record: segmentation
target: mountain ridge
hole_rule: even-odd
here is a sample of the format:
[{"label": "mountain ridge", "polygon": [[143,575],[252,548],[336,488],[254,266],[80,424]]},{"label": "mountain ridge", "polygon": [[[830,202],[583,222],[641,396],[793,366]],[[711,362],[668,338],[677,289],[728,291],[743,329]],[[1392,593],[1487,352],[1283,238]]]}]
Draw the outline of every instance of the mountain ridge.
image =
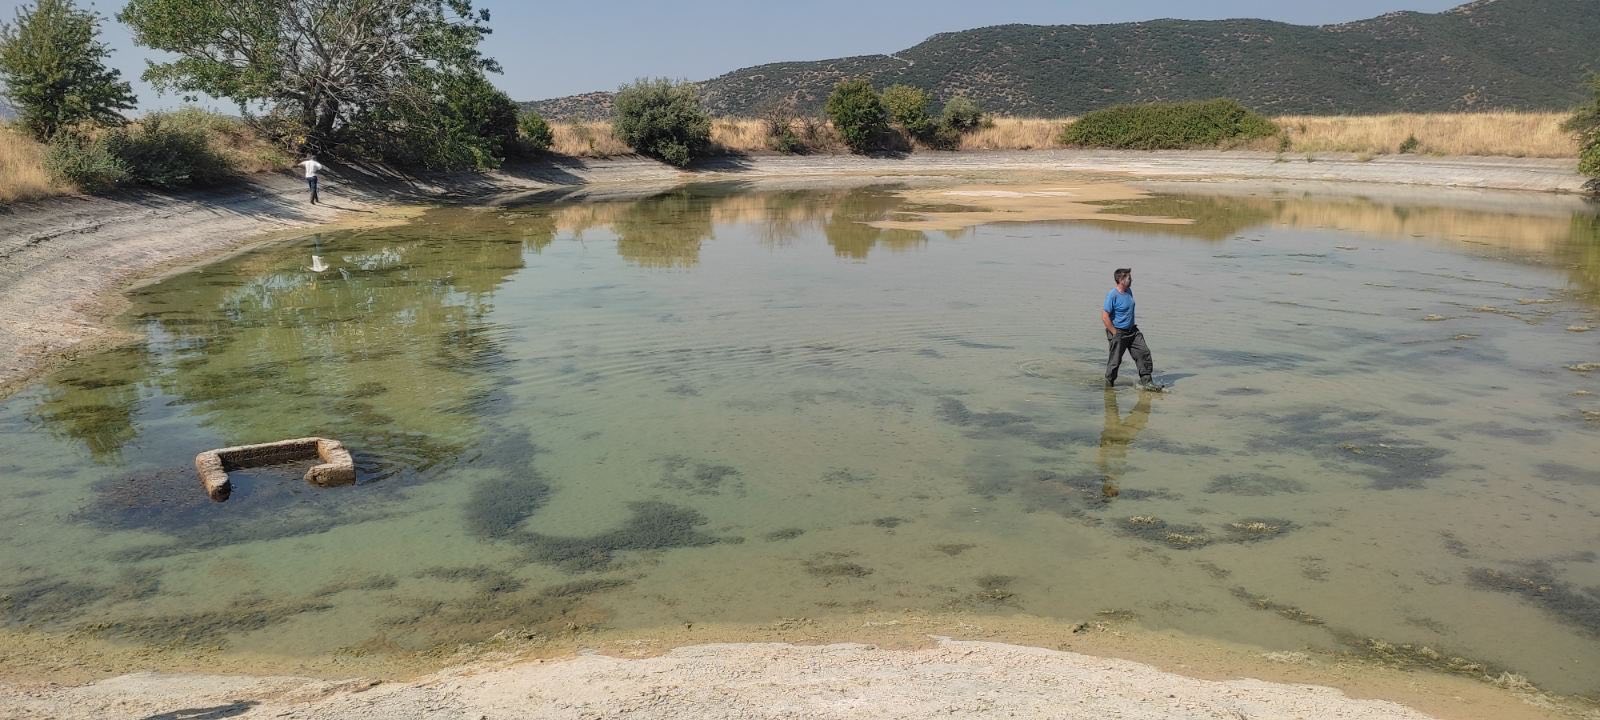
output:
[{"label": "mountain ridge", "polygon": [[[1065,116],[1119,103],[1231,97],[1268,114],[1363,114],[1385,112],[1447,112],[1491,109],[1532,110],[1568,109],[1584,99],[1583,76],[1600,68],[1600,56],[1591,39],[1600,36],[1600,0],[1477,0],[1437,13],[1399,11],[1345,23],[1315,26],[1256,19],[1196,20],[1162,19],[1099,25],[996,25],[934,34],[916,45],[893,53],[770,63],[743,68],[697,83],[708,111],[717,116],[753,116],[767,108],[790,104],[801,113],[817,114],[836,81],[864,75],[880,88],[902,82],[927,89],[940,101],[961,93],[976,99],[987,111],[1024,116]],[[611,93],[596,92],[521,104],[553,119],[609,118]]]}]

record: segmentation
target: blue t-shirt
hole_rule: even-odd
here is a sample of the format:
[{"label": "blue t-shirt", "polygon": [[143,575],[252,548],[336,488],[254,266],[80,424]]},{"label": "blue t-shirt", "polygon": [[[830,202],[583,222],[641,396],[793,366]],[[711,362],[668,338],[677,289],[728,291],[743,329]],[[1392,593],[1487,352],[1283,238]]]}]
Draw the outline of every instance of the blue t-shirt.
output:
[{"label": "blue t-shirt", "polygon": [[1114,287],[1107,295],[1102,309],[1111,315],[1112,325],[1118,329],[1128,329],[1135,325],[1135,301],[1131,291],[1124,293]]}]

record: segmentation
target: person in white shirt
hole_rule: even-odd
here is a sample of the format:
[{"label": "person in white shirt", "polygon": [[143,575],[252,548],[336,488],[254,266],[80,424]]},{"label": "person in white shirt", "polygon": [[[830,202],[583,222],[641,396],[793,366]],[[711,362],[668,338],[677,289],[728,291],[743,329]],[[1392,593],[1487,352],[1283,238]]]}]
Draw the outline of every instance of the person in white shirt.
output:
[{"label": "person in white shirt", "polygon": [[323,165],[317,161],[314,155],[308,155],[306,160],[297,164],[305,169],[305,175],[310,191],[310,200],[312,204],[319,204],[318,185],[318,172],[324,169]]}]

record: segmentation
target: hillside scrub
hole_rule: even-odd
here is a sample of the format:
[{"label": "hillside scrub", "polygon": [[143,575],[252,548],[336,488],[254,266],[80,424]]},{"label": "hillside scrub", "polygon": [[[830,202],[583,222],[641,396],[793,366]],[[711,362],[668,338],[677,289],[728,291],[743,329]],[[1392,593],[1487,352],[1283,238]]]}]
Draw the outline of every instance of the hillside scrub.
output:
[{"label": "hillside scrub", "polygon": [[614,101],[615,112],[614,129],[617,136],[637,152],[678,167],[683,167],[707,155],[711,145],[711,121],[701,104],[693,84],[658,78],[640,80],[619,90]]},{"label": "hillside scrub", "polygon": [[835,86],[826,103],[826,112],[835,129],[852,152],[863,153],[880,148],[889,132],[889,115],[878,93],[866,79],[855,79],[842,81]]},{"label": "hillside scrub", "polygon": [[1197,102],[1161,103],[1116,106],[1088,113],[1064,128],[1062,142],[1074,146],[1146,150],[1227,147],[1278,134],[1278,128],[1273,122],[1232,100],[1217,99]]}]

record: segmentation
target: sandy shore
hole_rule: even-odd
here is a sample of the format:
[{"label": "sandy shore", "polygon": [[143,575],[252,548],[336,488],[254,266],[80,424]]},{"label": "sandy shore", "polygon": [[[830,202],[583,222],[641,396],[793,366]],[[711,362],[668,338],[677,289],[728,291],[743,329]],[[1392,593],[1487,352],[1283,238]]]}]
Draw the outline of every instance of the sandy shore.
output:
[{"label": "sandy shore", "polygon": [[[1149,665],[1103,658],[1107,654],[1171,659],[1170,647],[1157,644],[1140,649],[1071,645],[1089,655],[996,643],[948,641],[922,647],[754,644],[698,645],[714,638],[652,639],[651,657],[622,659],[616,649],[554,661],[483,660],[400,683],[258,675],[132,674],[76,685],[56,685],[10,666],[21,657],[0,647],[0,698],[0,718],[186,718],[219,717],[387,718],[772,717],[870,717],[1267,718],[1456,718],[1591,717],[1582,710],[1556,709],[1479,681],[1376,670],[1353,681],[1337,667],[1267,658],[1176,660]],[[1281,161],[1273,155],[1246,153],[1130,153],[1054,151],[917,155],[902,159],[772,157],[729,161],[688,174],[634,159],[543,165],[483,175],[450,176],[428,183],[345,170],[324,180],[325,206],[307,205],[302,181],[287,174],[268,176],[216,193],[62,199],[0,209],[0,397],[59,358],[117,339],[105,321],[123,307],[122,291],[137,283],[318,227],[362,227],[405,222],[426,206],[444,201],[498,202],[552,190],[593,195],[628,194],[690,182],[740,182],[756,187],[798,187],[877,181],[973,183],[1070,177],[1132,180],[1169,190],[1178,186],[1245,187],[1252,183],[1360,183],[1344,187],[1425,197],[1432,187],[1576,194],[1585,183],[1568,161],[1394,157]],[[1319,685],[1404,703],[1357,699]],[[868,632],[840,632],[826,638],[870,639]],[[148,668],[172,668],[152,658]],[[1065,646],[1019,638],[1030,645]]]}]

